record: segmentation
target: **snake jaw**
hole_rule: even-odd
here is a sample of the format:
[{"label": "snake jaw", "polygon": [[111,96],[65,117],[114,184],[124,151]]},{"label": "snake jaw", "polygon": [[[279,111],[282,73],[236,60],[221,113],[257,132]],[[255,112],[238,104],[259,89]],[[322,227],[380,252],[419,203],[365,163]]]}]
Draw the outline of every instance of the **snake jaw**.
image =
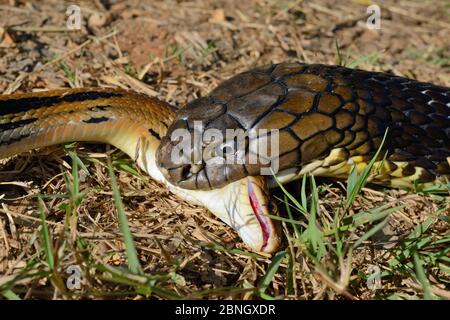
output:
[{"label": "snake jaw", "polygon": [[[233,228],[247,245],[254,251],[271,253],[278,249],[280,241],[277,227],[268,215],[276,213],[276,206],[271,206],[266,179],[260,176],[256,177],[251,176],[240,180],[230,184],[221,189],[220,196],[226,199],[227,214],[219,216],[222,220]],[[216,212],[210,209],[214,213]]]},{"label": "snake jaw", "polygon": [[249,182],[248,186],[249,190],[249,200],[254,213],[260,225],[262,233],[263,242],[260,248],[260,251],[264,251],[267,246],[271,227],[270,227],[262,213],[262,207],[258,200],[256,195],[252,189],[254,189],[253,188]]},{"label": "snake jaw", "polygon": [[[275,206],[271,206],[267,201],[269,199],[264,193],[260,186],[255,188],[253,179],[249,177],[247,185],[249,201],[252,208],[254,214],[259,223],[261,230],[262,240],[263,240],[259,251],[264,252],[272,252],[278,248],[280,240],[275,229],[272,221],[269,217],[271,207],[272,208],[276,208]],[[264,205],[264,199],[267,203]]]},{"label": "snake jaw", "polygon": [[221,188],[210,190],[190,190],[181,188],[171,184],[167,181],[163,181],[170,190],[181,198],[192,203],[201,205],[205,207],[213,214],[235,230],[239,235],[245,244],[253,251],[270,253],[275,251],[280,246],[280,238],[278,234],[278,229],[268,215],[276,213],[276,207],[270,205],[270,201],[268,195],[268,186],[264,177],[260,176],[258,177],[248,177],[229,184]]},{"label": "snake jaw", "polygon": [[191,203],[200,205],[205,207],[213,214],[235,230],[242,239],[245,244],[253,250],[259,252],[273,252],[279,247],[280,241],[278,230],[268,214],[276,214],[276,206],[271,206],[270,201],[267,180],[264,176],[250,176],[228,184],[221,188],[209,190],[191,190],[182,188],[171,183],[165,178],[164,169],[157,166],[156,159],[154,151],[158,143],[157,141],[150,141],[143,143],[149,139],[135,139],[143,145],[132,150],[140,150],[135,154],[130,154],[136,161],[138,165],[150,175],[153,179],[166,185],[169,190],[181,198]]}]

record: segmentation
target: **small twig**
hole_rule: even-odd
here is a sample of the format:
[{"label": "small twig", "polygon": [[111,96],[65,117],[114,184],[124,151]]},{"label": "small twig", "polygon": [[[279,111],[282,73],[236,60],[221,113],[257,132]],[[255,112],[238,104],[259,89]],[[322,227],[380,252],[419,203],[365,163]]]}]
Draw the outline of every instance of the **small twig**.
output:
[{"label": "small twig", "polygon": [[[301,33],[299,38],[297,35],[297,29],[294,25],[291,33],[294,40],[295,45],[298,51],[300,52],[304,62],[309,63],[310,63],[310,60],[306,54],[306,53],[301,43]],[[299,55],[298,58],[300,58]]]},{"label": "small twig", "polygon": [[319,268],[317,266],[316,271],[317,273],[325,284],[329,287],[335,290],[337,293],[342,295],[349,299],[354,300],[360,300],[354,296],[349,292],[348,292],[346,288],[343,284],[339,283],[337,283],[332,279],[330,278],[328,274]]},{"label": "small twig", "polygon": [[304,0],[299,0],[297,1],[296,1],[287,5],[288,6],[284,8],[277,13],[272,17],[272,20],[275,20],[279,18],[284,14],[290,10],[294,8],[299,6]]},{"label": "small twig", "polygon": [[6,231],[3,224],[3,220],[1,219],[0,219],[0,230],[2,234],[3,238],[3,239],[5,243],[6,254],[8,254],[10,249],[9,245]]},{"label": "small twig", "polygon": [[359,21],[363,20],[367,20],[367,18],[371,15],[369,14],[363,14],[355,17],[351,17],[347,19],[342,20],[335,24],[336,25],[332,28],[332,32],[333,32],[346,28],[350,28],[355,26]]},{"label": "small twig", "polygon": [[17,229],[14,221],[12,217],[11,212],[3,202],[2,205],[2,206],[5,211],[9,224],[10,233],[13,239],[17,241],[18,240]]},{"label": "small twig", "polygon": [[6,29],[17,32],[71,32],[78,31],[80,30],[73,29],[69,29],[66,27],[51,26],[43,27],[36,27],[30,26],[32,27],[11,27]]},{"label": "small twig", "polygon": [[334,16],[334,17],[341,18],[342,16],[341,14],[336,11],[325,7],[316,3],[308,2],[306,2],[308,6],[314,10],[315,10],[322,13]]},{"label": "small twig", "polygon": [[418,21],[423,22],[445,28],[450,29],[450,24],[443,21],[427,17],[404,10],[403,9],[391,6],[388,6],[385,8],[394,13],[399,14]]},{"label": "small twig", "polygon": [[34,11],[35,10],[26,9],[15,7],[4,5],[0,5],[0,10],[10,11],[20,13],[29,13]]},{"label": "small twig", "polygon": [[[446,299],[450,299],[450,291],[449,291],[435,287],[436,286],[430,286],[430,292],[434,294],[442,297]],[[403,282],[408,285],[418,290],[423,290],[423,287],[419,284],[416,283],[409,279],[407,279]]]},{"label": "small twig", "polygon": [[[34,221],[39,223],[42,221],[38,218],[37,218],[23,214],[18,213],[9,211],[11,212],[8,213],[15,217],[21,218],[25,220]],[[64,224],[62,223],[58,223],[50,221],[46,221],[46,223],[57,226],[61,226]],[[0,213],[2,213],[6,215],[7,213],[5,210],[1,209],[0,208]]]}]

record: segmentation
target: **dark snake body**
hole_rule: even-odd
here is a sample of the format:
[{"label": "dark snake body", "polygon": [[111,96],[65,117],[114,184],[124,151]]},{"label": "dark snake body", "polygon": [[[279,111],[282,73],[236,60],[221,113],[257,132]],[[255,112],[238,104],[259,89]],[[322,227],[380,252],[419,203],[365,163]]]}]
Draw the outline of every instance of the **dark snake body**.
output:
[{"label": "dark snake body", "polygon": [[[386,156],[382,173],[372,179],[376,183],[396,186],[404,184],[423,183],[450,176],[450,89],[444,87],[387,74],[318,64],[283,63],[255,69],[239,74],[222,83],[207,96],[193,101],[181,109],[158,150],[157,162],[168,180],[181,187],[189,189],[209,189],[216,188],[249,175],[259,175],[264,164],[220,164],[203,159],[202,163],[180,165],[174,162],[171,153],[176,144],[170,136],[175,129],[184,128],[192,132],[195,121],[202,121],[204,130],[214,128],[223,131],[227,129],[241,129],[247,132],[254,132],[260,129],[279,129],[279,153],[272,155],[272,159],[279,157],[279,171],[292,170],[299,172],[307,165],[322,159],[318,166],[322,168],[318,175],[345,177],[350,169],[342,169],[344,163],[353,158],[353,164],[367,163],[379,148],[386,130],[388,134],[379,157]],[[204,144],[194,146],[192,152],[206,149]],[[248,157],[249,149],[247,139],[246,152]],[[260,140],[265,138],[260,135],[256,139]]]}]

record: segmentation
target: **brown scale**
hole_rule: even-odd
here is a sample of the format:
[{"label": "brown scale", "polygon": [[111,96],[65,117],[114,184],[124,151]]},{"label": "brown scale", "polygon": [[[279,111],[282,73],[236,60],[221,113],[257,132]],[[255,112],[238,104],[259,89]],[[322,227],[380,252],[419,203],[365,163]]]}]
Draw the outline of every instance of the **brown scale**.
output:
[{"label": "brown scale", "polygon": [[[382,157],[387,152],[385,174],[374,182],[389,184],[386,177],[410,177],[420,183],[433,181],[437,176],[450,176],[450,89],[388,74],[349,69],[344,67],[295,63],[283,63],[244,72],[224,82],[211,92],[208,97],[191,102],[179,112],[173,126],[191,128],[193,120],[205,120],[205,128],[242,129],[249,133],[262,129],[280,129],[280,143],[279,152],[272,155],[271,160],[280,157],[279,170],[296,168],[299,172],[306,164],[328,157],[333,149],[341,148],[339,154],[356,160],[358,156],[366,163],[375,154],[387,129],[388,134],[383,147]],[[169,127],[169,133],[163,140],[157,155],[158,165],[168,169],[166,179],[184,188],[193,189],[197,188],[206,189],[215,188],[248,175],[259,175],[261,168],[269,165],[261,163],[250,165],[237,164],[197,163],[196,172],[192,172],[189,165],[175,166],[169,156],[174,143],[170,141],[170,134],[173,129]],[[342,162],[342,159],[327,159],[329,163]],[[196,146],[197,152],[202,150],[203,146]]]}]

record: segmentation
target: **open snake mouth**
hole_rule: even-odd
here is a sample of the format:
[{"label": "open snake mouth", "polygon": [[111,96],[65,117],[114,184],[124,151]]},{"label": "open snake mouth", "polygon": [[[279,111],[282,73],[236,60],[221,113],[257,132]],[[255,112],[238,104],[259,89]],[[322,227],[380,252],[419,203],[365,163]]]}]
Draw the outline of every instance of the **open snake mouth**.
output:
[{"label": "open snake mouth", "polygon": [[258,196],[255,191],[253,187],[252,183],[248,182],[248,191],[249,199],[251,206],[256,218],[260,225],[262,233],[263,238],[263,242],[261,246],[260,251],[264,251],[268,244],[270,236],[272,232],[272,227],[268,218],[264,214],[263,210],[263,206],[258,199]]}]

